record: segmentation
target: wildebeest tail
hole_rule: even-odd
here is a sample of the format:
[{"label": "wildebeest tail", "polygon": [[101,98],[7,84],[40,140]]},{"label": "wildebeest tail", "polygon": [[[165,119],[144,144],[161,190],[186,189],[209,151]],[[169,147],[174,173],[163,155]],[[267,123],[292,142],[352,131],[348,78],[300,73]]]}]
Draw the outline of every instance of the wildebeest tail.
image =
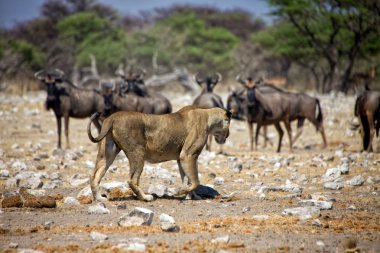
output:
[{"label": "wildebeest tail", "polygon": [[93,142],[96,143],[100,142],[107,134],[111,128],[112,126],[112,120],[109,118],[108,118],[103,122],[101,130],[98,136],[97,137],[93,137],[91,133],[91,125],[93,121],[98,120],[101,114],[100,112],[96,112],[91,116],[87,126],[87,131],[89,139]]},{"label": "wildebeest tail", "polygon": [[318,108],[317,119],[318,125],[317,130],[319,129],[323,122],[323,115],[322,110],[321,108],[319,99],[316,98],[317,110]]}]

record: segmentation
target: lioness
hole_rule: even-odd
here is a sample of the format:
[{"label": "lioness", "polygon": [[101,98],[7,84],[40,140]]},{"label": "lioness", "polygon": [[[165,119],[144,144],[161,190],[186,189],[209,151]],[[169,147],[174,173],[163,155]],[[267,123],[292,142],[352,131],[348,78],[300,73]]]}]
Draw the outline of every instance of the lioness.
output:
[{"label": "lioness", "polygon": [[99,118],[99,113],[93,114],[87,126],[87,132],[90,140],[95,143],[100,142],[98,152],[95,168],[91,176],[90,183],[94,200],[101,200],[102,198],[98,192],[100,181],[119,152],[123,150],[129,161],[130,167],[129,181],[128,182],[130,187],[140,200],[152,201],[154,196],[145,194],[139,187],[139,181],[144,165],[145,160],[152,163],[158,163],[170,160],[177,160],[181,178],[183,183],[185,175],[188,179],[189,183],[188,187],[179,191],[177,196],[185,196],[192,193],[196,189],[199,184],[197,160],[205,144],[209,134],[214,135],[216,142],[220,144],[224,143],[229,134],[229,126],[232,113],[220,108],[203,109],[192,106],[187,106],[174,113],[162,115],[152,115],[135,112],[117,112],[104,120],[101,131],[98,137],[93,137],[91,133],[91,123]]}]

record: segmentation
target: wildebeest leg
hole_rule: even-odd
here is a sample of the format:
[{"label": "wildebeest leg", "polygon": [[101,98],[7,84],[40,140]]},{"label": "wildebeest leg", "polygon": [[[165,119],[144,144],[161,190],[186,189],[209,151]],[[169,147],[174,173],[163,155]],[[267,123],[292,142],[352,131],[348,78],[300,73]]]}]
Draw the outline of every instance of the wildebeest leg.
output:
[{"label": "wildebeest leg", "polygon": [[263,148],[266,148],[267,144],[267,139],[268,141],[267,134],[267,126],[264,126],[263,129],[263,133],[264,131],[263,135],[264,139],[264,143]]},{"label": "wildebeest leg", "polygon": [[66,149],[70,149],[69,136],[69,117],[68,115],[64,115],[64,121],[65,129],[66,145]]},{"label": "wildebeest leg", "polygon": [[293,139],[293,144],[295,143],[302,133],[303,131],[303,126],[305,119],[304,117],[300,117],[299,119],[298,117],[297,124],[297,132],[294,138]]},{"label": "wildebeest leg", "polygon": [[144,167],[144,156],[139,154],[139,153],[144,151],[139,150],[139,148],[135,148],[135,149],[132,154],[127,155],[129,162],[130,166],[129,185],[132,190],[140,200],[143,200],[148,202],[153,200],[154,199],[152,195],[146,194],[139,188],[139,185],[140,177]]},{"label": "wildebeest leg", "polygon": [[[180,159],[178,163],[180,172],[181,174],[181,169],[184,174],[189,179],[187,188],[179,190],[177,195],[180,196],[184,196],[189,195],[193,198],[198,199],[202,199],[194,192],[199,185],[200,184],[198,176],[198,168],[196,160],[192,157],[187,157],[183,159]],[[182,179],[182,174],[181,177]]]},{"label": "wildebeest leg", "polygon": [[91,175],[90,180],[90,184],[94,200],[106,200],[100,195],[98,191],[100,182],[102,178],[105,174],[109,167],[113,162],[115,158],[120,151],[120,150],[115,144],[110,136],[106,136],[98,145],[98,151],[96,163],[95,167]]},{"label": "wildebeest leg", "polygon": [[280,123],[276,123],[275,126],[276,129],[279,135],[279,139],[278,144],[277,152],[280,152],[281,148],[281,146],[283,135],[283,131],[280,125]]},{"label": "wildebeest leg", "polygon": [[62,117],[58,116],[60,117],[56,116],[57,125],[58,141],[58,148],[61,149],[61,135],[62,121]]},{"label": "wildebeest leg", "polygon": [[289,141],[289,148],[290,152],[293,152],[293,147],[292,136],[292,132],[291,125],[289,120],[285,120],[284,122],[286,130],[287,130]]},{"label": "wildebeest leg", "polygon": [[253,122],[248,122],[249,139],[250,145],[250,150],[253,151]]},{"label": "wildebeest leg", "polygon": [[360,112],[359,119],[360,127],[360,131],[362,139],[362,150],[360,151],[367,151],[368,146],[369,142],[369,126],[366,115],[364,115],[361,113]]},{"label": "wildebeest leg", "polygon": [[367,113],[367,117],[369,126],[369,137],[368,152],[373,152],[373,141],[375,132],[374,117],[373,113]]},{"label": "wildebeest leg", "polygon": [[321,133],[324,145],[323,148],[326,148],[327,146],[327,141],[323,125],[321,125],[319,129],[320,133]]},{"label": "wildebeest leg", "polygon": [[255,151],[257,151],[258,147],[258,142],[259,132],[261,128],[261,124],[257,123],[256,131],[255,136]]}]

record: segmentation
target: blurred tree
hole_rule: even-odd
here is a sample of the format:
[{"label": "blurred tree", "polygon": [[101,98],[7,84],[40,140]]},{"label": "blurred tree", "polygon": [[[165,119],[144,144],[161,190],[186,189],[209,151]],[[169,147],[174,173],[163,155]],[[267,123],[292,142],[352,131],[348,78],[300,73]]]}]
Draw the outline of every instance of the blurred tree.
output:
[{"label": "blurred tree", "polygon": [[195,70],[205,70],[227,72],[234,68],[234,61],[232,55],[232,51],[239,42],[239,39],[230,32],[224,28],[218,27],[207,27],[205,22],[197,17],[192,11],[188,13],[174,14],[165,19],[158,22],[152,31],[159,39],[160,43],[168,53],[174,64],[183,65]]},{"label": "blurred tree", "polygon": [[17,77],[31,76],[31,72],[39,70],[43,66],[45,59],[44,54],[40,50],[29,43],[23,40],[6,39],[1,36],[0,43],[0,74],[1,78],[19,76]]},{"label": "blurred tree", "polygon": [[246,11],[242,9],[228,10],[223,11],[215,7],[209,6],[180,5],[179,5],[175,5],[168,8],[160,8],[156,9],[156,20],[160,21],[168,18],[173,15],[177,14],[181,14],[194,13],[197,17],[204,21],[207,27],[220,27],[224,28],[228,30],[236,36],[243,40],[249,39],[250,35],[255,32],[259,31],[265,28],[265,24],[263,20],[254,17],[253,14]]},{"label": "blurred tree", "polygon": [[[380,36],[380,4],[378,1],[366,0],[362,1],[342,0],[313,0],[309,1],[305,0],[268,0],[271,5],[277,9],[272,13],[278,16],[282,20],[290,22],[298,32],[297,36],[301,36],[305,38],[310,47],[312,47],[318,55],[326,61],[329,67],[323,78],[323,91],[327,92],[336,87],[345,92],[348,90],[348,80],[351,74],[355,62],[360,55],[360,52],[367,48],[366,44],[372,44],[372,38]],[[340,75],[343,68],[343,77]],[[346,63],[342,67],[342,62]]]}]

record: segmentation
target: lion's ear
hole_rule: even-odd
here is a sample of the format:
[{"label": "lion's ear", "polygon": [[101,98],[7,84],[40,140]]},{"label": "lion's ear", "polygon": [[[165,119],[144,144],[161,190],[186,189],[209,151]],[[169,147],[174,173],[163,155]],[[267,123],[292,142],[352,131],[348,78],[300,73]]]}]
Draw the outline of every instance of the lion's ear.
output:
[{"label": "lion's ear", "polygon": [[234,111],[233,109],[226,111],[226,116],[229,118],[227,119],[231,119],[232,116]]}]

